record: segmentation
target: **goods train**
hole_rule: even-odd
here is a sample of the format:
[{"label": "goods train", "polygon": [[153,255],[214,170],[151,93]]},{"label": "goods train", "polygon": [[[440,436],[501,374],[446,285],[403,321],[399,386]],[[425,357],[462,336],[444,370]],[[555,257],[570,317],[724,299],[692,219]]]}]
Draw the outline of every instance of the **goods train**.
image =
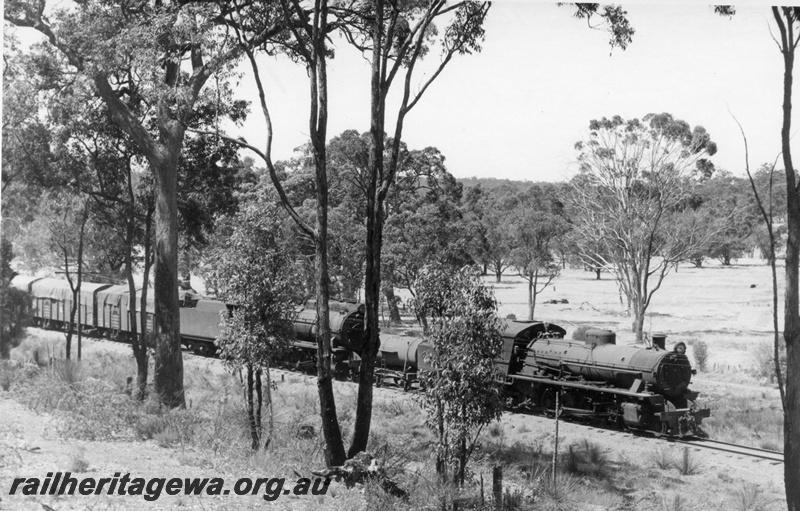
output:
[{"label": "goods train", "polygon": [[[559,400],[559,413],[570,417],[602,420],[627,428],[671,436],[703,435],[700,422],[711,414],[694,403],[699,393],[688,390],[693,370],[684,353],[665,350],[663,337],[654,337],[653,347],[617,346],[615,333],[607,330],[590,329],[583,333],[583,341],[565,340],[566,330],[547,322],[508,320],[503,335],[503,350],[495,361],[509,406],[554,414]],[[123,340],[129,335],[129,295],[127,286],[83,283],[80,294],[77,320],[85,331]],[[394,384],[407,390],[420,388],[419,374],[430,369],[424,356],[433,349],[423,338],[382,335],[375,375],[377,385]],[[355,351],[364,332],[364,305],[359,303],[331,301],[332,365],[340,378],[357,377],[360,361]],[[69,286],[65,280],[17,276],[11,284],[31,294],[31,315],[35,324],[48,328],[63,328],[67,325],[72,297]],[[208,355],[215,352],[214,340],[218,335],[220,314],[229,308],[222,302],[183,294],[180,309],[182,343],[196,353]],[[300,370],[314,370],[316,354],[316,303],[312,300],[296,308],[294,327],[296,338],[289,353],[281,362],[284,367]],[[147,299],[147,330],[152,330],[153,300]]]}]

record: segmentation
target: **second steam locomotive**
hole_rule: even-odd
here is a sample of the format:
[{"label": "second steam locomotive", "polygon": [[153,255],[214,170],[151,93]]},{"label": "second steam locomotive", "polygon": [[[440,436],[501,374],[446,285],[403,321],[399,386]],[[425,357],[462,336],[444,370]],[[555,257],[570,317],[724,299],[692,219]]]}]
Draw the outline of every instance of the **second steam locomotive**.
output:
[{"label": "second steam locomotive", "polygon": [[[495,361],[507,401],[512,408],[536,410],[553,415],[558,409],[562,415],[602,420],[630,429],[649,431],[670,436],[702,435],[701,421],[711,414],[694,403],[699,394],[689,389],[693,370],[685,354],[664,349],[663,338],[656,340],[650,348],[617,345],[615,333],[607,330],[588,329],[581,341],[565,339],[566,330],[547,322],[507,320],[503,336],[503,350]],[[124,340],[128,334],[129,300],[127,286],[83,284],[77,318],[84,330]],[[375,376],[378,384],[392,383],[406,389],[419,388],[419,374],[430,369],[424,355],[433,348],[420,337],[382,335]],[[357,376],[360,360],[352,348],[362,337],[364,325],[364,305],[355,303],[330,301],[333,366],[338,376],[344,378]],[[73,297],[65,280],[17,276],[11,284],[31,294],[32,299],[30,313],[35,323],[48,328],[64,328]],[[198,354],[215,354],[214,341],[220,333],[219,318],[226,305],[220,301],[185,297],[181,303],[181,334],[184,345]],[[316,306],[313,300],[297,308],[294,324],[295,340],[289,353],[282,362],[285,367],[302,370],[314,368],[316,355]],[[148,317],[152,316],[153,301],[148,301]]]}]

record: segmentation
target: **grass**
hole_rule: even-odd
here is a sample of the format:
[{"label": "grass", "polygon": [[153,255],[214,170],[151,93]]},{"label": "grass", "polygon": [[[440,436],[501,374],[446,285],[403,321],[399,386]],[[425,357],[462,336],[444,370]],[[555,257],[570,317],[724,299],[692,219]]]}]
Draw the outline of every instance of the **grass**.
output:
[{"label": "grass", "polygon": [[569,445],[563,465],[568,473],[578,475],[588,475],[600,479],[607,478],[610,465],[610,461],[605,450],[601,448],[596,444],[584,438],[582,441],[576,444]]},{"label": "grass", "polygon": [[[48,344],[31,338],[14,353],[15,361],[0,365],[1,376],[10,381],[8,394],[36,411],[55,415],[59,437],[86,441],[86,454],[76,450],[69,463],[88,470],[93,440],[147,442],[175,452],[174,458],[182,465],[239,474],[275,474],[287,477],[298,474],[307,477],[325,465],[315,378],[298,375],[274,376],[275,435],[267,451],[252,452],[238,379],[219,371],[212,363],[193,359],[186,373],[187,409],[165,410],[152,398],[140,403],[125,393],[127,379],[136,373],[132,356],[93,351],[81,363],[61,361]],[[562,440],[556,480],[552,482],[552,434],[544,434],[532,439],[526,422],[515,428],[504,421],[486,427],[474,455],[468,485],[462,489],[441,485],[433,468],[434,441],[424,422],[424,415],[413,395],[376,393],[369,449],[389,477],[410,493],[409,502],[387,495],[376,482],[365,484],[360,493],[333,484],[323,506],[315,501],[321,509],[438,510],[458,502],[460,509],[491,509],[491,466],[502,465],[504,474],[503,509],[568,510],[589,506],[610,509],[687,509],[686,500],[660,500],[664,490],[677,491],[681,485],[675,474],[699,474],[699,465],[688,451],[678,460],[665,449],[653,456],[656,466],[673,474],[667,476],[616,457],[590,438]],[[337,384],[335,389],[344,437],[350,436],[357,393],[355,385]],[[770,501],[760,489],[744,489],[730,501],[734,510],[750,504],[758,511],[768,510]],[[658,489],[635,501],[629,496],[635,488]]]},{"label": "grass", "polygon": [[659,509],[662,511],[688,511],[693,508],[689,507],[684,498],[680,493],[674,493],[668,496],[662,495],[659,501]]},{"label": "grass", "polygon": [[783,452],[783,413],[778,400],[769,398],[764,393],[737,393],[728,391],[707,394],[704,398],[703,403],[711,408],[712,414],[709,419],[704,420],[702,427],[712,438],[722,441],[726,441],[765,448]]},{"label": "grass", "polygon": [[690,449],[688,447],[684,447],[682,454],[674,463],[675,468],[677,468],[680,475],[687,476],[699,473],[701,465],[696,459],[692,457]]},{"label": "grass", "polygon": [[738,489],[731,498],[732,509],[739,511],[767,511],[773,508],[774,500],[767,497],[759,486],[751,483],[746,483]]},{"label": "grass", "polygon": [[655,452],[652,458],[655,466],[662,470],[666,470],[672,467],[674,463],[674,459],[668,449],[664,447],[658,447]]}]

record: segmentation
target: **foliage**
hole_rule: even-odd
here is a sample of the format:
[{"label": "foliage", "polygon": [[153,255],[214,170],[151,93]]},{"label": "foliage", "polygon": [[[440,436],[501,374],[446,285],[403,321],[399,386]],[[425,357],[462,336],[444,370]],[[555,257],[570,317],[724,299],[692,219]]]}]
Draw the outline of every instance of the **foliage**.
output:
[{"label": "foliage", "polygon": [[729,266],[733,260],[743,256],[753,248],[754,242],[753,238],[760,221],[760,216],[753,200],[748,181],[742,178],[737,178],[724,171],[717,171],[713,177],[702,182],[697,186],[694,194],[690,200],[692,209],[700,210],[703,218],[703,224],[708,233],[705,245],[699,248],[694,258],[696,267],[702,264],[702,259],[708,257],[718,259],[724,266]]},{"label": "foliage", "polygon": [[462,188],[444,166],[444,156],[434,148],[428,148],[422,151],[412,151],[406,159],[402,174],[398,177],[392,196],[387,200],[390,213],[386,220],[382,258],[382,275],[395,287],[408,289],[415,294],[414,284],[423,266],[436,263],[456,269],[471,261],[466,249],[465,228],[460,208],[460,203]]},{"label": "foliage", "polygon": [[[478,436],[483,427],[500,418],[502,411],[500,389],[496,381],[498,373],[492,362],[502,349],[502,322],[496,315],[497,304],[492,291],[484,286],[469,267],[454,273],[445,272],[441,267],[424,267],[418,280],[417,305],[432,317],[432,324],[426,338],[433,348],[424,360],[432,369],[421,374],[421,380],[426,390],[423,403],[427,416],[426,424],[437,438],[437,471],[444,480],[463,484],[466,476],[466,466],[476,444]],[[446,282],[446,288],[439,287]]]},{"label": "foliage", "polygon": [[681,455],[678,460],[674,461],[674,465],[675,467],[681,475],[694,475],[698,473],[701,467],[701,463],[692,457],[690,449],[688,447],[684,447]]},{"label": "foliage", "polygon": [[475,185],[467,188],[463,203],[466,233],[469,252],[475,262],[485,267],[489,266],[494,270],[497,282],[501,281],[502,273],[509,264],[510,254],[512,247],[507,219],[508,212],[501,207],[502,193],[496,190],[484,188],[481,181]]},{"label": "foliage", "polygon": [[3,235],[0,239],[0,359],[7,359],[11,349],[22,339],[24,315],[29,299],[28,294],[9,285],[11,281],[17,274],[11,269],[10,264],[14,257],[12,243]]},{"label": "foliage", "polygon": [[736,511],[767,511],[773,508],[773,504],[776,503],[774,499],[769,498],[757,484],[746,482],[743,486],[739,487],[735,493],[731,498],[732,502],[732,508]]},{"label": "foliage", "polygon": [[692,129],[689,124],[666,114],[648,114],[642,119],[623,120],[620,116],[591,121],[589,139],[576,144],[582,171],[572,181],[571,207],[578,245],[584,258],[594,266],[612,269],[634,316],[632,328],[638,340],[642,340],[644,316],[654,294],[671,268],[679,262],[687,259],[706,243],[709,235],[702,217],[687,205],[696,179],[708,178],[713,171],[713,164],[706,158],[716,153],[716,146],[705,129],[699,126]]},{"label": "foliage", "polygon": [[[757,378],[765,380],[771,384],[776,382],[775,352],[773,343],[762,342],[757,344],[753,348],[752,356],[753,364],[753,375]],[[782,336],[780,339],[779,354],[782,374],[786,374],[786,350],[785,341]]]},{"label": "foliage", "polygon": [[266,371],[268,379],[267,386],[268,404],[271,408],[269,369],[274,359],[287,349],[293,337],[292,324],[297,288],[293,266],[289,255],[281,250],[281,217],[279,208],[272,202],[249,202],[235,217],[235,228],[231,234],[228,247],[222,247],[213,255],[210,279],[215,282],[220,298],[234,308],[230,313],[223,313],[221,318],[222,332],[217,341],[220,357],[228,368],[238,372],[246,370],[245,397],[253,438],[253,448],[258,449],[262,443],[262,426],[261,421],[262,393],[261,374]]},{"label": "foliage", "polygon": [[708,358],[709,354],[708,350],[708,346],[706,342],[701,340],[699,340],[692,344],[694,360],[698,370],[705,371],[707,367]]},{"label": "foliage", "polygon": [[510,253],[510,262],[517,271],[528,283],[529,307],[528,319],[533,321],[537,296],[560,274],[560,266],[555,263],[553,246],[569,232],[569,226],[563,215],[563,205],[545,187],[533,186],[526,192],[518,194],[512,198],[511,205],[507,206],[508,231],[510,235],[509,244],[513,247]]},{"label": "foliage", "polygon": [[[78,3],[67,9],[53,8],[44,0],[33,2],[11,1],[4,3],[4,19],[17,27],[33,29],[45,43],[35,46],[37,56],[54,64],[46,78],[62,80],[67,97],[80,84],[102,100],[108,108],[111,120],[131,139],[154,175],[156,223],[154,247],[159,264],[155,266],[155,321],[156,343],[154,380],[156,392],[165,403],[173,407],[185,405],[177,293],[178,253],[177,170],[186,130],[193,129],[204,96],[215,98],[217,107],[227,103],[229,91],[224,74],[234,66],[240,54],[232,27],[238,27],[240,19],[228,18],[223,4],[190,1],[145,4],[132,8],[128,2],[108,2],[93,0]],[[247,26],[260,35],[259,44],[280,31],[270,20],[250,18]],[[218,78],[215,94],[208,94],[212,77]],[[236,13],[248,11],[243,5]]]}]

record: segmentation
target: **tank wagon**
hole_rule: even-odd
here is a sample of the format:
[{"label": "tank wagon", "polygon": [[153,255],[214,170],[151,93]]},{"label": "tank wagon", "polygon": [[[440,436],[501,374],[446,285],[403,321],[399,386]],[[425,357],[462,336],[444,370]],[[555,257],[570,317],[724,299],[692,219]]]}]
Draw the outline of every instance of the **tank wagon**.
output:
[{"label": "tank wagon", "polygon": [[[710,412],[695,405],[699,393],[689,390],[693,369],[685,354],[664,349],[663,338],[654,340],[653,347],[618,346],[614,332],[592,328],[586,331],[582,341],[565,339],[566,331],[558,325],[539,321],[508,321],[504,326],[502,351],[494,361],[509,407],[555,414],[557,398],[561,415],[581,418],[598,419],[630,429],[645,430],[670,436],[703,435],[700,425]],[[420,389],[420,374],[432,369],[425,360],[432,346],[420,337],[382,335],[375,372],[376,385],[393,384],[407,390]],[[127,286],[83,284],[79,320],[84,330],[125,340],[130,336],[130,306]],[[363,341],[364,325],[364,304],[331,300],[329,307],[333,369],[338,378],[357,378],[360,366],[359,352]],[[220,301],[183,296],[180,309],[182,342],[187,348],[204,355],[216,354],[214,342],[221,332],[220,317],[232,307]],[[11,284],[32,294],[31,314],[37,324],[50,328],[65,328],[72,296],[66,281],[17,276]],[[278,362],[280,366],[295,370],[313,371],[316,367],[317,347],[317,313],[315,300],[310,300],[295,308],[294,330],[295,338],[288,354]],[[147,297],[147,332],[152,330],[153,297]]]}]

